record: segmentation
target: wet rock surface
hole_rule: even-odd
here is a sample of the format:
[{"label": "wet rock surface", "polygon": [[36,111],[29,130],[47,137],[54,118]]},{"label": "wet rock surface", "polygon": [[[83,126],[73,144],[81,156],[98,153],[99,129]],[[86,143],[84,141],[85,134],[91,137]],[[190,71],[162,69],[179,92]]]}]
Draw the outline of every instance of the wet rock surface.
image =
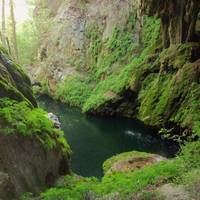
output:
[{"label": "wet rock surface", "polygon": [[51,113],[48,113],[47,117],[53,122],[55,128],[60,129],[61,129],[61,124],[58,118],[55,114]]},{"label": "wet rock surface", "polygon": [[0,173],[0,199],[3,200],[12,200],[16,198],[16,192],[15,187],[8,174],[1,172]]},{"label": "wet rock surface", "polygon": [[[0,156],[1,160],[0,165],[0,172],[8,174],[9,180],[15,188],[17,196],[19,196],[26,192],[38,193],[48,187],[52,186],[57,178],[62,175],[69,173],[68,159],[62,152],[59,148],[48,151],[44,149],[41,145],[36,139],[24,137],[19,135],[7,136],[0,132]],[[7,200],[6,198],[2,200]]]}]

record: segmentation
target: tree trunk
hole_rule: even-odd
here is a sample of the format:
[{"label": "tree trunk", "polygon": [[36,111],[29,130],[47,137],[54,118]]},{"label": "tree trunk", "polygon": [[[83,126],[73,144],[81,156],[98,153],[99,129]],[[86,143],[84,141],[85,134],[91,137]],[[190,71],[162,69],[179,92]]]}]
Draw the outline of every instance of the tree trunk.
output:
[{"label": "tree trunk", "polygon": [[16,24],[14,12],[14,4],[13,0],[10,0],[10,12],[11,20],[12,36],[12,40],[14,52],[14,56],[17,61],[18,61],[18,51],[17,44],[16,29]]},{"label": "tree trunk", "polygon": [[2,42],[4,47],[6,47],[6,32],[5,17],[5,0],[2,0]]}]

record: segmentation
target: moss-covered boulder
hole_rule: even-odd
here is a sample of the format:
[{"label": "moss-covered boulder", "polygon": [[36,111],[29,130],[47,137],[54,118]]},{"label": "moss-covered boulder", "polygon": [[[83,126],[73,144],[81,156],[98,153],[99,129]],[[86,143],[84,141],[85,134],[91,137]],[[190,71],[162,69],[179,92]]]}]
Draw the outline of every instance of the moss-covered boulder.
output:
[{"label": "moss-covered boulder", "polygon": [[58,177],[69,173],[69,159],[70,149],[61,130],[55,129],[53,123],[48,118],[46,112],[41,109],[37,108],[37,104],[32,92],[30,80],[20,67],[12,61],[5,50],[1,49],[0,52],[0,162],[0,198],[4,200],[14,199],[17,198],[26,192],[38,193],[42,190],[53,185],[55,181]]},{"label": "moss-covered boulder", "polygon": [[21,67],[13,62],[9,57],[9,56],[6,51],[2,48],[0,51],[0,96],[1,98],[6,97],[17,100],[23,100],[25,99],[30,102],[33,106],[37,106],[36,100],[33,96],[32,92],[30,79],[28,77],[24,72]]},{"label": "moss-covered boulder", "polygon": [[138,152],[134,151],[132,152],[128,152],[117,155],[110,158],[104,162],[103,167],[104,173],[108,175],[109,174],[117,172],[124,172],[137,170],[153,164],[160,161],[167,159],[163,157],[158,155],[145,153],[143,152]]}]

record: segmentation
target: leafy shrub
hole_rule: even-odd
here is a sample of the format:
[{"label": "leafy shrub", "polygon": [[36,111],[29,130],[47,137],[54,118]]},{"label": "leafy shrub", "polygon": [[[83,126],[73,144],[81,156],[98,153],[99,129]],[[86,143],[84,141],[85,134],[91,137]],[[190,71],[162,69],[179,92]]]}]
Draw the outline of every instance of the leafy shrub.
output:
[{"label": "leafy shrub", "polygon": [[88,81],[78,76],[73,76],[71,77],[67,77],[64,81],[60,83],[56,92],[56,98],[61,100],[64,102],[68,103],[73,106],[82,106],[91,93],[92,89]]},{"label": "leafy shrub", "polygon": [[181,158],[183,162],[185,167],[190,170],[194,168],[199,168],[200,164],[200,142],[199,140],[195,142],[190,142],[183,146],[182,147]]}]

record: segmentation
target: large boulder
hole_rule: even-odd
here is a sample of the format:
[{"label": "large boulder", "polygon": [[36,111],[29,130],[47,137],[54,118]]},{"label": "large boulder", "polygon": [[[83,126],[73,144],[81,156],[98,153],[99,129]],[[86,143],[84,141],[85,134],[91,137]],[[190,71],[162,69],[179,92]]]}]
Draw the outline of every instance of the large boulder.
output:
[{"label": "large boulder", "polygon": [[[68,158],[67,156],[63,155],[63,153],[59,147],[46,151],[36,138],[29,138],[19,135],[8,136],[0,133],[0,156],[1,160],[0,165],[0,170],[9,175],[3,177],[3,185],[0,183],[0,197],[7,191],[2,189],[1,188],[9,184],[10,182],[10,186],[6,189],[10,190],[9,187],[13,186],[15,187],[17,196],[19,196],[26,192],[38,193],[48,187],[52,186],[57,178],[62,175],[69,173]],[[3,200],[7,200],[6,198],[2,198]]]},{"label": "large boulder", "polygon": [[38,193],[42,190],[54,184],[54,182],[58,177],[69,173],[69,147],[61,131],[55,128],[53,123],[48,119],[46,111],[45,113],[42,109],[37,108],[37,104],[31,89],[31,83],[27,75],[23,72],[22,68],[13,62],[6,51],[0,48],[0,199],[3,200],[18,199],[23,193],[27,192]]},{"label": "large boulder", "polygon": [[167,159],[159,155],[141,152],[133,151],[131,152],[127,152],[116,155],[106,160],[103,165],[104,173],[106,174],[110,174],[116,172],[125,172],[137,170],[156,163],[160,161]]},{"label": "large boulder", "polygon": [[20,101],[20,100],[24,100],[24,99],[30,102],[33,106],[37,106],[37,104],[32,92],[30,79],[28,77],[23,71],[21,67],[13,62],[9,57],[6,51],[1,49],[0,52],[0,96],[1,98],[6,97]]}]

